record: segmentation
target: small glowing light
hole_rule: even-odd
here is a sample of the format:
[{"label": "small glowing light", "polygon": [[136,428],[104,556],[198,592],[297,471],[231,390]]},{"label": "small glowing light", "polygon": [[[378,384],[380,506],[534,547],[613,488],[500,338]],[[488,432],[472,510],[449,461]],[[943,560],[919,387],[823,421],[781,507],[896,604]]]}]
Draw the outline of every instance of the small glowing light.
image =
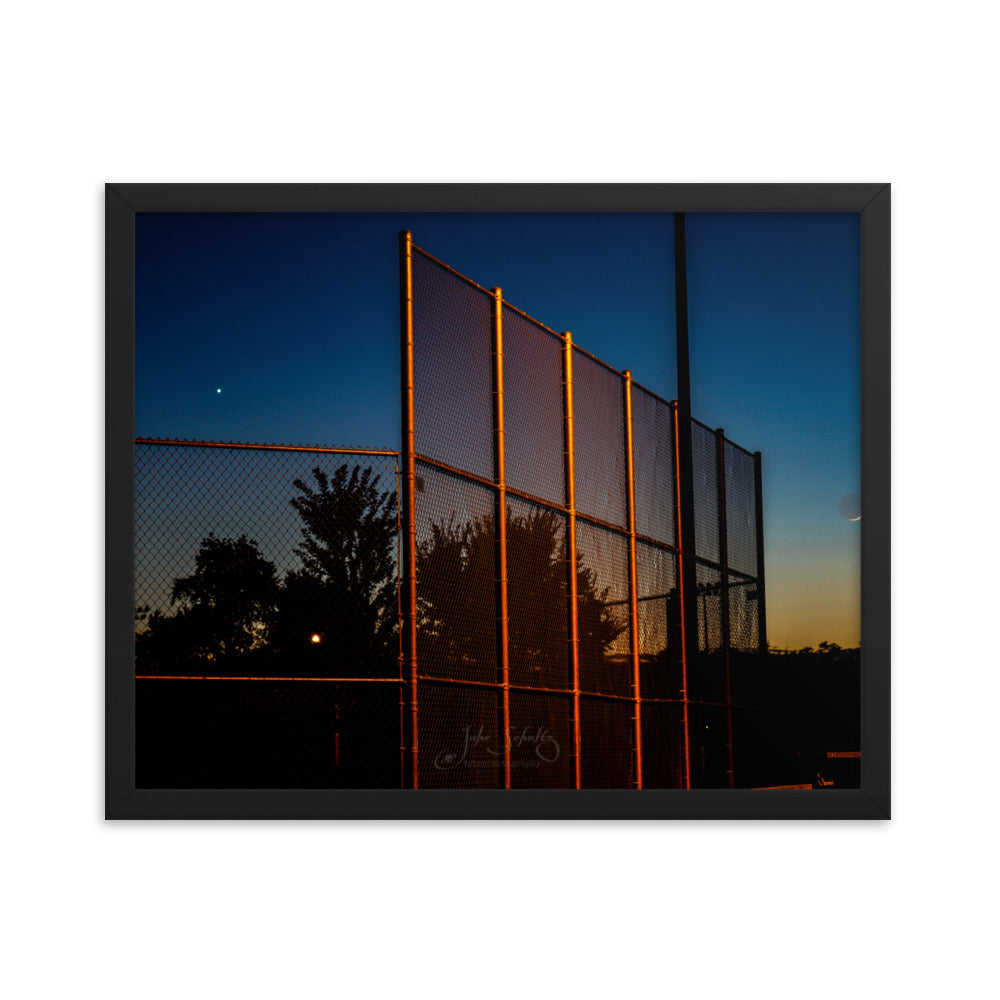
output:
[{"label": "small glowing light", "polygon": [[217,388],[216,390],[217,394],[221,394],[222,391],[221,388]]},{"label": "small glowing light", "polygon": [[313,633],[310,638],[311,644],[319,644],[321,641],[321,637],[318,633]]}]

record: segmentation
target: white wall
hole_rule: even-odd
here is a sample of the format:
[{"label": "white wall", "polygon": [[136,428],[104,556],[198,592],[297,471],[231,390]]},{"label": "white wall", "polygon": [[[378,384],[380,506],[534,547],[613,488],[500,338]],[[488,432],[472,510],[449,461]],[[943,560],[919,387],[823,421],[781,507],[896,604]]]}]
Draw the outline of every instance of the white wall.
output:
[{"label": "white wall", "polygon": [[[4,978],[11,996],[70,997],[91,991],[110,997],[440,996],[477,998],[632,995],[814,997],[982,995],[987,987],[994,860],[996,659],[989,628],[996,563],[995,448],[976,428],[994,425],[997,223],[993,34],[975,2],[898,7],[880,2],[644,5],[390,3],[341,12],[328,3],[247,4],[180,1],[170,5],[122,3],[16,5],[6,12],[0,71],[4,98],[3,363],[5,633],[2,745],[5,773]],[[895,818],[891,823],[575,824],[105,824],[102,819],[102,184],[107,180],[505,180],[892,181],[894,185]]]}]

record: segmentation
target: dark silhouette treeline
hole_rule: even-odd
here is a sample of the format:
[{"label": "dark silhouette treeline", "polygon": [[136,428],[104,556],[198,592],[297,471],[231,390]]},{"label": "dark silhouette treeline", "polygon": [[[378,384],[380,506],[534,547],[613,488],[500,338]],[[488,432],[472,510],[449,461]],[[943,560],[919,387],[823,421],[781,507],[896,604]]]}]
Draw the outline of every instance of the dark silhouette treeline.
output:
[{"label": "dark silhouette treeline", "polygon": [[[341,467],[331,476],[314,469],[315,487],[295,479],[300,494],[290,501],[302,519],[302,540],[294,549],[303,564],[280,579],[254,539],[205,537],[196,555],[194,574],[174,580],[170,595],[175,614],[141,607],[137,612],[136,664],[138,675],[198,676],[399,677],[399,659],[396,561],[397,522],[395,493],[378,491],[378,478],[368,469]],[[435,524],[417,552],[419,627],[422,659],[462,671],[480,662],[495,641],[494,598],[494,532],[492,519],[476,519],[469,523]],[[566,672],[566,550],[557,516],[542,511],[522,518],[507,510],[507,533],[511,660],[519,664],[527,684]],[[615,618],[607,601],[608,587],[599,592],[594,571],[578,555],[577,576],[580,659],[597,665],[624,628]]]},{"label": "dark silhouette treeline", "polygon": [[[301,518],[302,537],[295,549],[301,564],[281,577],[253,539],[208,536],[201,541],[192,575],[175,579],[170,590],[172,612],[137,608],[136,673],[142,678],[261,678],[257,680],[137,680],[137,757],[140,783],[149,786],[255,787],[260,785],[394,787],[399,784],[399,686],[374,680],[400,677],[396,552],[398,523],[395,491],[381,491],[371,468],[340,466],[331,476],[315,468],[312,481],[294,480],[297,493],[290,502]],[[417,553],[421,663],[443,675],[470,676],[494,648],[494,530],[490,518],[434,526]],[[542,512],[519,518],[508,509],[507,533],[510,589],[511,661],[521,683],[567,687],[566,547],[557,517]],[[577,571],[581,655],[598,673],[607,649],[622,632],[594,575],[579,557]],[[288,683],[272,678],[306,678]]]},{"label": "dark silhouette treeline", "polygon": [[[190,575],[172,581],[170,610],[137,608],[136,673],[141,677],[258,678],[254,680],[137,680],[137,778],[144,787],[398,787],[400,779],[400,686],[375,679],[400,677],[399,612],[397,582],[398,515],[395,490],[379,490],[380,478],[370,467],[343,464],[330,474],[315,468],[309,481],[296,479],[290,502],[302,521],[297,567],[280,576],[253,538],[208,536],[202,540]],[[822,642],[818,648],[761,655],[731,650],[736,785],[741,788],[791,784],[858,785],[857,760],[826,757],[829,751],[856,751],[859,746],[859,651]],[[495,538],[492,517],[434,524],[417,549],[418,633],[420,670],[440,676],[495,681]],[[570,686],[567,646],[566,544],[563,520],[543,510],[519,516],[507,509],[509,656],[512,683],[560,690]],[[608,690],[612,674],[627,685],[627,658],[617,646],[626,626],[622,608],[579,554],[576,566],[581,677],[584,690]],[[677,591],[663,594],[653,646],[641,655],[643,698],[681,699]],[[692,780],[697,787],[728,786],[725,707],[691,706]],[[688,673],[692,701],[725,701],[725,656],[710,607],[713,589],[699,587],[704,627]]]},{"label": "dark silhouette treeline", "polygon": [[739,656],[734,665],[734,741],[736,746],[738,783],[743,787],[768,787],[777,785],[806,784],[816,787],[860,787],[860,759],[827,755],[860,751],[860,648],[842,648],[835,643],[821,642],[819,646],[790,651],[770,649],[767,656]]},{"label": "dark silhouette treeline", "polygon": [[279,580],[274,565],[261,554],[257,542],[244,536],[233,540],[210,535],[201,542],[192,576],[174,580],[170,602],[178,607],[174,614],[139,609],[144,628],[136,637],[137,674],[191,675],[392,677],[398,675],[397,605],[395,575],[397,520],[395,491],[379,492],[379,477],[369,468],[341,466],[330,476],[320,469],[313,470],[314,483],[293,481],[300,493],[289,501],[302,518],[302,538],[295,550],[302,564]]},{"label": "dark silhouette treeline", "polygon": [[308,483],[297,479],[291,503],[301,518],[301,539],[295,550],[301,565],[281,578],[254,539],[207,537],[201,542],[192,575],[174,580],[170,593],[174,613],[137,609],[136,670],[138,675],[257,678],[261,680],[137,680],[137,784],[146,787],[397,787],[399,783],[399,684],[265,680],[269,678],[397,678],[399,657],[396,585],[397,512],[395,490],[382,491],[371,467],[342,465],[329,475],[317,467]]},{"label": "dark silhouette treeline", "polygon": [[[419,545],[417,553],[418,635],[420,662],[435,668],[450,667],[460,670],[495,661],[495,532],[492,518],[476,518],[469,523],[432,524],[430,537]],[[516,515],[507,508],[508,651],[513,680],[520,685],[567,688],[570,684],[567,651],[567,555],[563,521],[553,513],[537,510],[527,515]],[[604,663],[608,649],[626,628],[616,618],[608,599],[608,588],[599,589],[596,575],[578,552],[576,569],[580,661],[597,667]]]}]

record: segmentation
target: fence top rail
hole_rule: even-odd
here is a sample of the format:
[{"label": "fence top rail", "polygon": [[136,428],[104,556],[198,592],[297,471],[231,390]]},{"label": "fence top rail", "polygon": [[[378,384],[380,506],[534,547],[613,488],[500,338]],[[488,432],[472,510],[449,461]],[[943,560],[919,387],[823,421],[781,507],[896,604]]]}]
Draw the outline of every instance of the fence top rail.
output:
[{"label": "fence top rail", "polygon": [[754,452],[735,442],[728,438],[725,438],[726,443],[751,458],[754,456]]},{"label": "fence top rail", "polygon": [[504,298],[502,300],[504,309],[512,311],[561,342],[565,341],[565,336],[511,303]]},{"label": "fence top rail", "polygon": [[347,447],[342,448],[314,446],[234,442],[222,442],[195,440],[136,437],[134,444],[143,445],[254,450],[268,450],[315,453],[398,457],[401,453],[397,450],[354,448]]},{"label": "fence top rail", "polygon": [[672,409],[677,405],[675,400],[668,400],[651,390],[640,384],[633,379],[632,384],[633,389],[641,392],[648,396],[652,399]]},{"label": "fence top rail", "polygon": [[624,373],[620,371],[590,352],[580,346],[574,342],[573,347],[574,351],[594,362],[608,371],[615,375],[620,379],[624,380]]},{"label": "fence top rail", "polygon": [[[753,452],[728,438],[724,437],[725,442],[748,456],[753,457]],[[692,424],[696,424],[706,431],[713,435],[716,433],[716,430],[697,418],[691,417]]]},{"label": "fence top rail", "polygon": [[415,244],[411,244],[411,251],[419,254],[428,260],[485,294],[492,296],[492,292],[480,284],[446,263]]}]

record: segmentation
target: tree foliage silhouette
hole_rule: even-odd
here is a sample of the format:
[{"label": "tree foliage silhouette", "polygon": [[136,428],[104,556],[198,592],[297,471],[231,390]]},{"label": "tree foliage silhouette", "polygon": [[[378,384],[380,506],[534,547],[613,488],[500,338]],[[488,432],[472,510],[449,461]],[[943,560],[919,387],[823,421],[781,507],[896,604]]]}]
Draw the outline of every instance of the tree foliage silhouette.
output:
[{"label": "tree foliage silhouette", "polygon": [[245,655],[264,647],[276,617],[280,590],[274,566],[260,554],[257,542],[243,535],[236,539],[220,538],[211,533],[202,542],[195,558],[195,571],[191,576],[175,579],[171,591],[171,605],[178,605],[177,613],[169,617],[158,609],[143,616],[147,627],[137,638],[137,663],[143,669],[167,673],[182,666],[218,662],[229,657]]},{"label": "tree foliage silhouette", "polygon": [[379,478],[370,467],[343,465],[330,474],[314,468],[311,482],[293,481],[299,492],[290,502],[302,519],[302,538],[295,551],[302,563],[279,583],[274,565],[261,555],[257,542],[244,536],[232,540],[211,534],[200,543],[193,574],[173,581],[170,604],[179,606],[174,615],[138,607],[137,666],[147,673],[187,673],[204,669],[205,665],[240,656],[239,673],[314,676],[391,676],[398,660],[395,554],[397,524],[395,492],[378,490]]},{"label": "tree foliage silhouette", "polygon": [[[420,661],[435,669],[468,672],[469,668],[495,667],[495,537],[492,517],[480,517],[466,523],[452,521],[432,525],[430,537],[417,547],[418,636]],[[507,509],[508,641],[510,663],[520,676],[532,683],[565,686],[568,681],[566,555],[564,523],[557,515],[543,510],[519,517]],[[577,558],[579,654],[598,664],[624,627],[616,623],[607,604],[608,590],[598,591],[594,573]]]},{"label": "tree foliage silhouette", "polygon": [[378,490],[380,478],[370,467],[341,465],[330,475],[316,467],[311,484],[297,478],[293,483],[300,493],[290,501],[302,520],[302,539],[296,549],[303,568],[289,572],[283,582],[278,619],[272,637],[276,654],[308,655],[309,673],[332,671],[331,676],[387,676],[386,671],[394,671],[398,658],[395,553],[397,534],[397,512],[395,492]]}]

